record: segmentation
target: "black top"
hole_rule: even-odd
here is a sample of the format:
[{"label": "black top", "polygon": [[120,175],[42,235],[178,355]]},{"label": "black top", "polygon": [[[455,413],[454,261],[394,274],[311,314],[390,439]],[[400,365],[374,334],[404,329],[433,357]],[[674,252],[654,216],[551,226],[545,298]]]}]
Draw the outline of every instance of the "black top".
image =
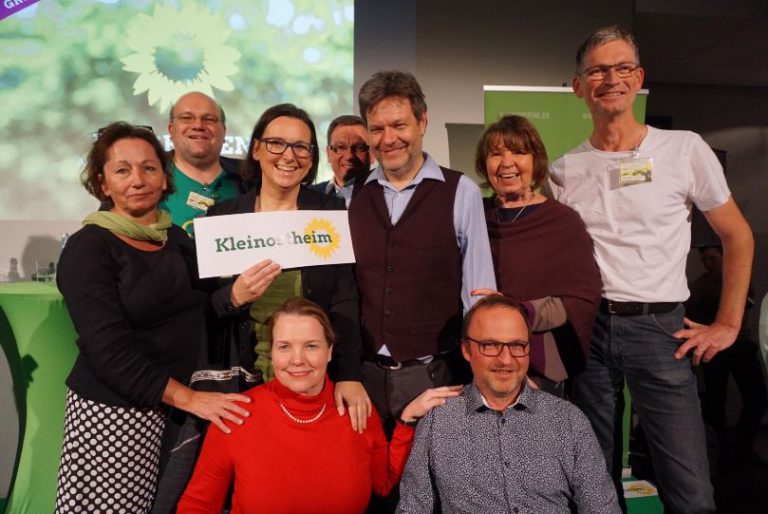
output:
[{"label": "black top", "polygon": [[78,335],[79,354],[67,381],[69,388],[79,395],[102,404],[125,406],[154,406],[159,404],[170,376],[182,383],[187,384],[205,330],[204,313],[206,295],[193,288],[197,274],[193,244],[184,231],[175,225],[168,230],[168,240],[161,250],[145,251],[132,247],[104,228],[88,224],[70,237],[60,259],[57,281]]},{"label": "black top", "polygon": [[[300,268],[304,297],[320,305],[329,315],[337,340],[334,350],[334,356],[329,368],[329,373],[334,381],[358,381],[362,380],[361,367],[361,356],[362,352],[359,297],[353,264],[312,266]],[[212,295],[211,302],[214,312],[223,319],[230,318],[231,322],[226,332],[236,337],[242,359],[248,359],[246,352],[250,352],[250,368],[255,360],[255,334],[249,312],[250,303],[236,309],[230,302],[233,279]],[[298,210],[345,210],[345,202],[333,195],[326,195],[302,185],[297,200]],[[255,202],[259,189],[255,188],[240,197],[216,204],[208,212],[208,216],[250,213],[254,212]]]}]

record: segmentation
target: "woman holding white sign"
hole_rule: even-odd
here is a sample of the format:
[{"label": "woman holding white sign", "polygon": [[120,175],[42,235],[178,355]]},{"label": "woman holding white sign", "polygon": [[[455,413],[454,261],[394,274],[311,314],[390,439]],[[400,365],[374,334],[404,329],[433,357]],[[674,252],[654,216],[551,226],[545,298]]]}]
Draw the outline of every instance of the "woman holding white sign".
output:
[{"label": "woman holding white sign", "polygon": [[[347,405],[353,429],[363,432],[373,407],[361,382],[361,342],[358,292],[352,264],[303,267],[285,271],[275,262],[265,260],[244,271],[235,281],[213,295],[213,306],[218,315],[232,319],[227,336],[236,337],[240,349],[254,348],[258,358],[256,362],[267,380],[272,377],[267,326],[272,311],[289,297],[302,296],[315,302],[328,312],[339,342],[334,349],[334,363],[330,375],[336,382],[334,396],[339,415],[343,415]],[[319,163],[318,143],[314,124],[305,111],[291,104],[281,104],[268,108],[257,122],[253,130],[243,171],[243,179],[253,185],[249,192],[237,198],[214,206],[207,215],[220,215],[275,211],[310,210],[345,210],[344,200],[312,190],[308,186],[314,181]]]}]

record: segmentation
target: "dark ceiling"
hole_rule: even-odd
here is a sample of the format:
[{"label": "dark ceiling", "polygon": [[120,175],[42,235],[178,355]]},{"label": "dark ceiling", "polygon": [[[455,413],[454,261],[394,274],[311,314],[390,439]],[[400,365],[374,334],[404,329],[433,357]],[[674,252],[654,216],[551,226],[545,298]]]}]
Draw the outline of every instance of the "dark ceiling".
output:
[{"label": "dark ceiling", "polygon": [[638,40],[642,62],[646,70],[646,77],[657,83],[768,87],[768,2],[747,0],[732,2],[720,1],[716,2],[671,0],[662,2],[647,1],[637,1],[633,28]]}]

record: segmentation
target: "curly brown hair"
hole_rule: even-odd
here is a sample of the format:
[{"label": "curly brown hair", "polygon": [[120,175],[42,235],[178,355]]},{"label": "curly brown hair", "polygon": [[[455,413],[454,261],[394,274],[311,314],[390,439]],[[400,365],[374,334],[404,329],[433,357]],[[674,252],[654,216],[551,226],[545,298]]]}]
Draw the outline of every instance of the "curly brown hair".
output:
[{"label": "curly brown hair", "polygon": [[175,191],[172,173],[167,155],[163,147],[153,132],[150,127],[133,125],[123,121],[112,123],[98,131],[98,135],[89,152],[83,169],[81,173],[81,182],[87,191],[104,204],[114,205],[112,199],[103,192],[101,186],[104,179],[104,167],[110,156],[111,149],[116,142],[125,139],[138,139],[143,140],[150,144],[161,164],[163,173],[165,175],[167,187],[162,193],[161,202]]}]

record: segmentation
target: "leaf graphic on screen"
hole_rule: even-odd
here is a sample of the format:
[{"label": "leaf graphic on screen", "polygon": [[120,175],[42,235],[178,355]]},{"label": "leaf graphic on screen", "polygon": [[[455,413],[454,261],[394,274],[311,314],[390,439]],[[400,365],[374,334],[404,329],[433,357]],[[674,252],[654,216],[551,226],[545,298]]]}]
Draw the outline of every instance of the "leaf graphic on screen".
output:
[{"label": "leaf graphic on screen", "polygon": [[213,88],[229,92],[235,87],[229,77],[238,73],[239,69],[235,64],[241,56],[237,50],[225,44],[231,32],[224,21],[204,7],[187,3],[180,9],[168,3],[156,6],[153,15],[139,14],[128,25],[126,32],[126,43],[134,53],[121,59],[124,70],[139,74],[133,85],[134,96],[146,93],[149,106],[157,104],[160,110],[165,110],[181,95],[190,91],[199,91],[214,97]]}]

